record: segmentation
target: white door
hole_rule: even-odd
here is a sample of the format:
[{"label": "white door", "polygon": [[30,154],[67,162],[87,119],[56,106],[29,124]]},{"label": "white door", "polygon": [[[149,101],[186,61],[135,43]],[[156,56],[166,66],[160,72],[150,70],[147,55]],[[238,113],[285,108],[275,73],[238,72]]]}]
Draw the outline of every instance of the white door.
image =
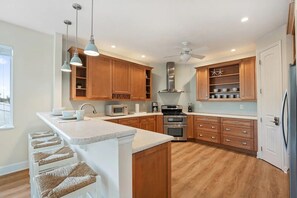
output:
[{"label": "white door", "polygon": [[281,114],[282,92],[282,74],[281,51],[281,43],[279,42],[260,52],[259,56],[260,58],[260,83],[261,93],[259,96],[259,102],[261,102],[261,116],[262,120],[261,125],[262,156],[262,159],[281,169],[283,164],[283,147],[281,129],[280,122],[279,125],[274,123],[275,119],[280,119]]}]

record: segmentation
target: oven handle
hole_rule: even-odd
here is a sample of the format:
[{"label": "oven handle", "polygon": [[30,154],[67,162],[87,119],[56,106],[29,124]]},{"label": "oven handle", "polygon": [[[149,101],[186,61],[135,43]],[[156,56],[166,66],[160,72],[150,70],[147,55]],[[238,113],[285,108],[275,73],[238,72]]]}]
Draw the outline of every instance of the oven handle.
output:
[{"label": "oven handle", "polygon": [[187,125],[164,125],[164,127],[171,128],[178,128],[187,127]]},{"label": "oven handle", "polygon": [[182,115],[178,116],[180,115],[173,115],[175,116],[169,115],[164,115],[164,118],[187,118],[187,116]]}]

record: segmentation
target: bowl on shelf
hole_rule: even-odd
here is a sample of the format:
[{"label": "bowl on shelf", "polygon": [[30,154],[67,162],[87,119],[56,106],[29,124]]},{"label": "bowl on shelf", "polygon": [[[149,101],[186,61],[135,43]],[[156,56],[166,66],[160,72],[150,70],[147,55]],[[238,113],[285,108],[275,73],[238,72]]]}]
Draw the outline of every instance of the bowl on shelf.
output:
[{"label": "bowl on shelf", "polygon": [[227,95],[223,95],[223,98],[226,99],[227,97]]},{"label": "bowl on shelf", "polygon": [[211,95],[211,98],[214,99],[215,97],[215,95]]},{"label": "bowl on shelf", "polygon": [[233,86],[232,91],[234,91],[234,92],[238,90],[235,86],[234,88]]},{"label": "bowl on shelf", "polygon": [[223,92],[227,92],[229,90],[227,88],[223,88],[222,91]]},{"label": "bowl on shelf", "polygon": [[215,93],[219,92],[219,89],[215,89],[213,90]]}]

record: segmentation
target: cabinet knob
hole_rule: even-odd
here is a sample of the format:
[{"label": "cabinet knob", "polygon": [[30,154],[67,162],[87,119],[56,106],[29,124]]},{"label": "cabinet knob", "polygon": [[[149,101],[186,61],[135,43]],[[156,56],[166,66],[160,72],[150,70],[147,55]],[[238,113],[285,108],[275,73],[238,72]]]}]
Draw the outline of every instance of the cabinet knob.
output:
[{"label": "cabinet knob", "polygon": [[200,124],[199,127],[202,127],[204,125]]},{"label": "cabinet knob", "polygon": [[242,133],[247,134],[247,131],[243,130],[245,131],[242,131]]},{"label": "cabinet knob", "polygon": [[242,142],[242,145],[247,145],[247,142]]},{"label": "cabinet knob", "polygon": [[198,135],[201,137],[203,137],[203,135],[201,134]]},{"label": "cabinet knob", "polygon": [[212,129],[215,129],[215,126],[211,126]]},{"label": "cabinet knob", "polygon": [[213,136],[210,138],[215,139],[215,137]]},{"label": "cabinet knob", "polygon": [[231,140],[229,139],[225,139],[226,142],[231,142]]},{"label": "cabinet knob", "polygon": [[225,128],[226,131],[230,131],[232,129],[228,128]]}]

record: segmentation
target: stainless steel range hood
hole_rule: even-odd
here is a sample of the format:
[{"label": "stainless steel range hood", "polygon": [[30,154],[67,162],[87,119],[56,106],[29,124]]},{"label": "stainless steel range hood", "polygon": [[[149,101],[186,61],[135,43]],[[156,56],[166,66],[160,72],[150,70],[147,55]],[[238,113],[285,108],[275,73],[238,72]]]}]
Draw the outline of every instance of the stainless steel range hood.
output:
[{"label": "stainless steel range hood", "polygon": [[175,89],[175,63],[173,62],[167,62],[166,65],[166,69],[167,88],[161,91],[158,92],[161,93],[181,93],[184,91]]}]

